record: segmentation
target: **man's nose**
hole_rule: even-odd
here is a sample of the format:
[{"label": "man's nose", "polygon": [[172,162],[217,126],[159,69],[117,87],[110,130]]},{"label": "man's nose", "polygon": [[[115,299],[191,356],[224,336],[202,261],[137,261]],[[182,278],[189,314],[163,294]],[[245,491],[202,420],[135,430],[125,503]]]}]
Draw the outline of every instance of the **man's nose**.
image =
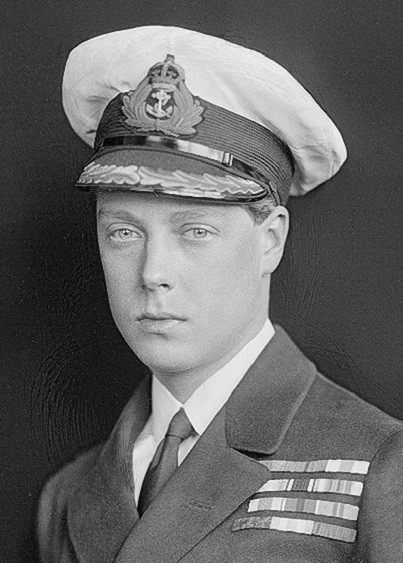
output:
[{"label": "man's nose", "polygon": [[167,291],[172,289],[174,283],[173,278],[173,258],[166,243],[159,239],[157,240],[149,240],[146,245],[144,252],[144,258],[142,272],[142,285],[143,289],[151,291],[162,290]]}]

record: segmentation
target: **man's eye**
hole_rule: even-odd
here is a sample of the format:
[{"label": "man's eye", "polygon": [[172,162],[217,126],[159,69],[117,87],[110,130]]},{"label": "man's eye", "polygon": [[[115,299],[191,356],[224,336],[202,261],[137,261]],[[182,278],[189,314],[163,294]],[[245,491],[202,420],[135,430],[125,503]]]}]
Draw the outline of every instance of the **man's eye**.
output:
[{"label": "man's eye", "polygon": [[121,228],[113,231],[110,235],[111,239],[115,240],[116,241],[127,241],[136,239],[140,238],[140,237],[139,233],[128,228]]},{"label": "man's eye", "polygon": [[201,227],[195,227],[185,231],[185,235],[189,238],[196,239],[204,239],[209,237],[212,233],[206,229]]}]

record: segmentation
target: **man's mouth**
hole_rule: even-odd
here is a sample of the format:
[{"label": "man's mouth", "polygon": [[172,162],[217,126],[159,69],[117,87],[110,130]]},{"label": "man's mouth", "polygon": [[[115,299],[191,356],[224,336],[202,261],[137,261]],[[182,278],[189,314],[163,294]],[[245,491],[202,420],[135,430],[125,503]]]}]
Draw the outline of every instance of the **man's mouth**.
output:
[{"label": "man's mouth", "polygon": [[184,318],[177,315],[165,312],[160,313],[156,313],[146,312],[145,313],[139,316],[137,320],[141,321],[144,320],[157,320],[155,321],[162,320],[185,320]]},{"label": "man's mouth", "polygon": [[158,334],[163,334],[173,329],[177,326],[184,322],[186,319],[175,314],[170,313],[166,312],[157,313],[146,312],[138,317],[137,320],[141,329],[145,332],[149,333]]}]

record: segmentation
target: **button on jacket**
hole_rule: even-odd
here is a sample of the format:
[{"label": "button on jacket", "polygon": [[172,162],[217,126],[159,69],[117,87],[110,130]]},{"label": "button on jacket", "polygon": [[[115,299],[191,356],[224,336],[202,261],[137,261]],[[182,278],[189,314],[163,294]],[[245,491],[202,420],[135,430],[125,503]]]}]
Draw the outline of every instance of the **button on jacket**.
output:
[{"label": "button on jacket", "polygon": [[43,562],[118,563],[207,563],[314,562],[401,563],[403,559],[403,424],[321,376],[279,326],[276,333],[162,491],[140,519],[136,509],[132,465],[133,444],[149,418],[150,380],[143,380],[122,414],[107,442],[82,455],[50,479],[42,493],[38,516],[39,543]]}]

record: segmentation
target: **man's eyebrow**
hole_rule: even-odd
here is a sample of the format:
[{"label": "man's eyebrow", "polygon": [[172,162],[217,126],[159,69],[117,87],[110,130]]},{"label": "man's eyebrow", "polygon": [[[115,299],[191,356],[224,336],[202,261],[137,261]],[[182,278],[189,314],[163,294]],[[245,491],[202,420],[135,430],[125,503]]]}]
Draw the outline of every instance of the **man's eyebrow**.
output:
[{"label": "man's eyebrow", "polygon": [[[210,218],[219,219],[225,217],[225,213],[215,209],[203,210],[192,209],[190,210],[185,210],[177,211],[169,215],[169,222],[193,221],[203,219],[212,219]],[[98,220],[107,219],[111,219],[132,222],[141,222],[141,218],[138,217],[125,209],[105,209],[101,207],[97,214]]]},{"label": "man's eyebrow", "polygon": [[105,209],[101,207],[99,210],[97,215],[98,219],[107,218],[111,218],[129,222],[136,221],[138,220],[133,214],[124,209],[110,210]]},{"label": "man's eyebrow", "polygon": [[210,209],[205,211],[197,210],[192,210],[178,211],[174,213],[169,217],[172,222],[177,222],[187,220],[193,220],[215,218],[217,219],[225,217],[224,213],[218,210],[212,210]]}]

